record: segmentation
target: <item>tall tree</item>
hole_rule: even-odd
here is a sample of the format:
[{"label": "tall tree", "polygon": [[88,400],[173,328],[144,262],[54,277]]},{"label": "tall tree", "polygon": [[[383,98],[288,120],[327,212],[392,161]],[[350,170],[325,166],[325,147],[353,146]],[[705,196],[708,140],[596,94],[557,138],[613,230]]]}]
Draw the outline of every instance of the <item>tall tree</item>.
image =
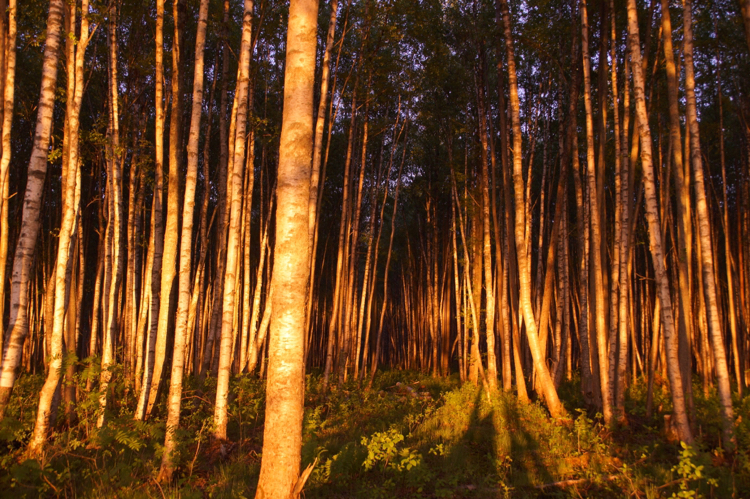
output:
[{"label": "tall tree", "polygon": [[701,256],[700,261],[706,304],[707,321],[709,327],[720,399],[723,430],[723,442],[726,449],[734,450],[734,420],[730,384],[724,343],[718,309],[714,262],[710,221],[706,196],[697,112],[693,55],[692,0],[685,0],[683,17],[684,25],[684,40],[683,51],[685,67],[685,89],[687,124],[689,135],[690,155],[693,173],[696,201],[697,221],[699,232]]},{"label": "tall tree", "polygon": [[633,87],[636,107],[637,127],[639,135],[647,220],[649,231],[649,240],[656,283],[661,304],[662,326],[664,330],[667,355],[667,368],[669,377],[677,431],[680,439],[690,445],[694,441],[688,421],[683,390],[683,382],[679,367],[677,338],[673,320],[671,294],[665,266],[665,261],[653,168],[652,141],[646,107],[645,84],[636,5],[635,0],[628,0],[627,6],[629,39],[628,41],[633,80]]},{"label": "tall tree", "polygon": [[512,160],[512,171],[515,205],[515,239],[520,288],[519,305],[522,312],[528,341],[536,371],[546,404],[553,417],[565,415],[565,410],[560,401],[541,350],[531,298],[531,272],[526,245],[526,229],[528,222],[525,210],[525,183],[523,177],[522,135],[520,117],[520,105],[515,60],[515,53],[510,15],[507,0],[496,0],[500,5],[503,20],[510,93],[510,110],[513,135]]},{"label": "tall tree", "polygon": [[302,437],[302,421],[304,409],[304,348],[306,307],[304,303],[309,277],[309,219],[310,161],[312,150],[313,89],[316,57],[318,0],[290,0],[283,112],[278,168],[275,260],[272,286],[276,290],[273,299],[272,310],[263,452],[260,475],[256,498],[296,498],[301,491],[306,477],[299,478]]},{"label": "tall tree", "polygon": [[179,425],[182,394],[182,386],[188,330],[188,315],[191,297],[192,243],[193,223],[197,178],[199,145],[204,79],[204,56],[209,0],[201,0],[197,28],[190,128],[187,149],[188,164],[187,165],[180,245],[179,292],[171,375],[168,402],[167,428],[159,478],[164,481],[171,480],[174,469],[173,455],[176,443],[175,432]]},{"label": "tall tree", "polygon": [[[235,287],[237,279],[237,268],[242,200],[242,190],[245,165],[245,139],[249,110],[248,94],[250,83],[250,68],[252,33],[253,0],[244,0],[244,8],[240,60],[234,106],[236,110],[235,136],[230,138],[230,164],[232,165],[230,202],[230,218],[223,292],[222,317],[216,399],[214,414],[214,437],[222,439],[226,439],[228,417],[227,412],[230,371],[233,358],[232,353],[235,300]],[[253,164],[247,166],[253,169]]]},{"label": "tall tree", "polygon": [[29,292],[34,254],[40,227],[40,215],[42,207],[42,190],[47,169],[47,157],[52,125],[59,53],[61,45],[64,8],[64,0],[51,0],[47,21],[47,33],[43,58],[42,78],[31,157],[29,162],[27,181],[23,203],[23,211],[18,239],[15,252],[12,275],[10,302],[10,315],[8,329],[10,336],[8,344],[4,346],[2,369],[0,376],[0,419],[4,416],[17,375],[17,369],[20,364],[23,344],[29,329]]}]

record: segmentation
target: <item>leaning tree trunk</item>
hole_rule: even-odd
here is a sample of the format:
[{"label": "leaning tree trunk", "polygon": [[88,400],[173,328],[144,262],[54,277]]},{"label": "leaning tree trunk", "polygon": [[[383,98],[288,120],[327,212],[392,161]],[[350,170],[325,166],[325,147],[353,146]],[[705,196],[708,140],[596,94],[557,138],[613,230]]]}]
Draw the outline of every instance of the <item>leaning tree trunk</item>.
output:
[{"label": "leaning tree trunk", "polygon": [[304,403],[304,350],[307,285],[310,271],[309,248],[309,231],[310,161],[313,137],[312,123],[317,27],[318,0],[292,0],[290,4],[284,95],[284,106],[279,153],[277,197],[275,260],[272,285],[276,291],[273,298],[267,379],[263,456],[256,498],[296,498],[304,485],[304,477],[299,481]]},{"label": "leaning tree trunk", "polygon": [[734,420],[729,376],[717,301],[717,296],[710,222],[705,189],[695,91],[695,84],[693,54],[692,13],[692,0],[684,0],[684,34],[685,88],[687,122],[689,131],[690,154],[692,162],[696,200],[697,221],[701,243],[701,256],[700,267],[702,272],[706,305],[707,319],[713,352],[722,415],[723,431],[723,443],[726,449],[732,450],[735,444],[733,432]]},{"label": "leaning tree trunk", "polygon": [[522,311],[529,345],[540,386],[547,406],[553,417],[565,415],[565,410],[560,401],[540,347],[536,322],[531,299],[531,273],[525,239],[525,232],[527,223],[525,210],[522,147],[520,108],[510,14],[508,9],[507,0],[497,0],[500,4],[503,19],[510,93],[511,118],[513,134],[513,180],[515,195],[515,236],[520,288],[519,304]]},{"label": "leaning tree trunk", "polygon": [[662,307],[662,320],[665,336],[668,374],[670,382],[677,430],[680,439],[692,445],[693,439],[686,412],[682,377],[679,369],[678,350],[678,340],[674,326],[671,295],[665,265],[665,257],[663,249],[652,158],[652,142],[646,107],[643,68],[636,5],[635,0],[628,0],[628,20],[629,48],[632,71],[638,130],[641,144],[641,158],[646,208],[646,216],[649,228],[649,240],[656,283]]},{"label": "leaning tree trunk", "polygon": [[29,291],[34,252],[39,231],[42,193],[47,167],[47,156],[53,115],[59,51],[61,44],[61,36],[64,6],[63,0],[51,0],[47,23],[47,33],[43,58],[41,86],[32,152],[28,167],[27,183],[24,198],[20,230],[14,258],[11,285],[9,330],[10,334],[9,344],[4,347],[2,367],[0,378],[0,420],[4,415],[16,377],[16,371],[20,364],[23,345],[29,330]]}]

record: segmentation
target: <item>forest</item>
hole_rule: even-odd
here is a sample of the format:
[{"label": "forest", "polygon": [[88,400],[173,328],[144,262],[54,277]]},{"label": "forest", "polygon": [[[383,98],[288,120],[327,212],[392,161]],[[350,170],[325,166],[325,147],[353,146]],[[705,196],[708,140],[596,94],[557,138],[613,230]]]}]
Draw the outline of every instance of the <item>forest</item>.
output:
[{"label": "forest", "polygon": [[489,498],[524,497],[750,498],[750,0],[0,0],[0,497],[129,498]]}]

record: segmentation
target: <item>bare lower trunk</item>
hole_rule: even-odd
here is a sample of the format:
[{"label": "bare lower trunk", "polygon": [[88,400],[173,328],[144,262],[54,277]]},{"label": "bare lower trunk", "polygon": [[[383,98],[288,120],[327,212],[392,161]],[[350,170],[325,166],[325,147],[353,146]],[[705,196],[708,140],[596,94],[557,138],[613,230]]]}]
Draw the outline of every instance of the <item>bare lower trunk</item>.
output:
[{"label": "bare lower trunk", "polygon": [[[582,32],[582,48],[586,126],[587,160],[587,173],[590,207],[591,246],[594,280],[597,351],[598,355],[602,402],[605,423],[610,424],[612,420],[612,405],[609,374],[607,349],[608,341],[608,333],[606,329],[606,310],[601,251],[601,241],[599,197],[595,167],[594,129],[591,96],[588,16],[586,0],[581,0],[580,8]],[[605,167],[601,163],[600,168]]]},{"label": "bare lower trunk", "polygon": [[64,5],[63,0],[50,0],[45,46],[42,67],[42,79],[32,151],[28,167],[27,183],[24,197],[20,231],[15,253],[11,284],[9,332],[10,336],[9,343],[4,346],[2,369],[0,377],[0,419],[4,415],[16,377],[17,369],[20,364],[23,344],[29,329],[29,291],[34,252],[39,231],[42,194],[44,179],[46,175],[48,150],[53,114],[58,61],[60,47]]},{"label": "bare lower trunk", "polygon": [[734,437],[734,420],[729,376],[718,307],[713,252],[711,241],[710,216],[708,210],[705,188],[696,101],[693,56],[692,13],[692,0],[684,0],[684,34],[685,90],[688,129],[696,199],[697,220],[701,242],[701,257],[700,266],[703,277],[707,316],[722,412],[723,434],[723,443],[726,449],[733,450],[735,444]]},{"label": "bare lower trunk", "polygon": [[[11,144],[11,136],[12,120],[14,111],[17,25],[16,20],[16,0],[9,0],[7,7],[7,15],[8,21],[7,28],[0,39],[7,40],[7,49],[3,56],[4,75],[1,73],[3,94],[2,107],[2,155],[0,159],[0,365],[1,367],[6,345],[4,344],[5,332],[3,319],[4,315],[6,296],[6,277],[9,235],[9,209],[8,205],[9,195],[9,167],[12,153]],[[2,401],[2,383],[0,383],[0,419],[5,405]]]},{"label": "bare lower trunk", "polygon": [[231,161],[232,165],[230,217],[225,274],[223,286],[223,299],[221,317],[221,332],[219,350],[219,359],[216,400],[214,414],[214,438],[226,439],[228,417],[227,413],[230,370],[232,362],[232,353],[233,327],[235,307],[235,291],[240,229],[243,178],[245,166],[245,137],[250,109],[248,94],[250,83],[250,69],[252,30],[253,0],[244,0],[244,7],[242,36],[238,78],[235,99],[237,109],[235,127],[234,147],[230,147]]},{"label": "bare lower trunk", "polygon": [[162,482],[171,480],[174,469],[173,453],[176,445],[175,432],[179,426],[186,347],[188,332],[188,315],[191,298],[191,283],[192,241],[195,195],[197,180],[198,157],[204,78],[204,54],[209,0],[201,0],[198,21],[196,40],[195,59],[189,140],[187,148],[188,163],[185,179],[185,189],[180,248],[179,289],[177,315],[175,321],[175,335],[168,403],[167,427],[159,477]]},{"label": "bare lower trunk", "polygon": [[284,97],[284,106],[279,155],[276,227],[275,267],[272,286],[277,290],[274,298],[271,324],[272,332],[270,340],[263,455],[256,498],[296,499],[304,485],[304,479],[298,482],[301,454],[304,401],[304,348],[306,309],[305,302],[309,277],[309,229],[310,161],[313,137],[312,123],[318,0],[292,0],[290,5]]},{"label": "bare lower trunk", "polygon": [[666,273],[653,169],[651,133],[647,117],[643,70],[635,0],[628,0],[628,18],[629,48],[632,70],[637,119],[637,126],[640,138],[641,161],[643,169],[643,177],[647,219],[649,227],[649,239],[656,283],[662,306],[662,320],[667,348],[667,362],[677,429],[681,440],[691,444],[693,440],[686,413],[682,378],[679,368],[677,339],[672,312],[672,303],[667,273]]},{"label": "bare lower trunk", "polygon": [[536,371],[546,404],[553,417],[558,417],[565,414],[565,410],[560,401],[549,373],[539,342],[538,333],[531,300],[531,274],[525,244],[525,230],[527,225],[524,196],[524,183],[522,169],[522,141],[520,117],[520,108],[515,63],[515,58],[510,15],[506,0],[498,0],[500,4],[503,19],[510,92],[510,104],[513,134],[513,179],[515,194],[515,226],[516,254],[518,261],[520,291],[519,304],[522,311],[529,345]]}]

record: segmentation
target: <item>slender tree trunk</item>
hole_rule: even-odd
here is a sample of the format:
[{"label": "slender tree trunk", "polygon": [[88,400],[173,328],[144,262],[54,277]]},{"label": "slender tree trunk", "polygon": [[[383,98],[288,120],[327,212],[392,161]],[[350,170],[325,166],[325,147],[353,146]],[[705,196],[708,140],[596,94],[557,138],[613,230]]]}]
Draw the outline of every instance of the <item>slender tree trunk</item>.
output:
[{"label": "slender tree trunk", "polygon": [[188,161],[185,179],[185,188],[182,231],[180,242],[179,292],[177,314],[175,322],[175,335],[168,403],[167,427],[159,477],[162,482],[171,480],[174,469],[173,454],[176,446],[175,433],[179,425],[185,357],[186,342],[188,335],[188,317],[191,295],[192,236],[197,175],[201,116],[203,101],[204,71],[204,52],[207,24],[209,0],[201,0],[197,28],[191,116],[187,153]]},{"label": "slender tree trunk", "polygon": [[727,292],[728,310],[732,344],[732,353],[734,357],[734,368],[737,384],[738,396],[742,399],[744,386],[743,364],[738,335],[737,314],[735,308],[735,287],[733,270],[734,266],[734,259],[731,252],[731,237],[729,229],[729,212],[727,192],[727,181],[725,151],[723,99],[721,71],[722,56],[718,53],[717,80],[719,115],[719,140],[720,158],[722,174],[723,214],[725,257],[727,284]]},{"label": "slender tree trunk", "polygon": [[[4,414],[17,374],[17,369],[20,364],[24,341],[29,331],[29,290],[33,258],[40,226],[42,191],[47,168],[47,157],[53,114],[59,52],[61,44],[64,7],[64,0],[50,0],[50,4],[47,23],[47,33],[42,65],[42,79],[32,151],[28,167],[27,183],[24,197],[20,231],[16,248],[12,274],[10,304],[10,318],[8,328],[10,335],[9,343],[4,346],[2,369],[0,377],[0,420]],[[6,131],[3,132],[5,142]]]},{"label": "slender tree trunk", "polygon": [[637,119],[637,126],[640,138],[641,160],[645,195],[646,215],[649,227],[649,240],[657,288],[662,307],[662,320],[667,348],[667,362],[677,429],[680,439],[691,445],[693,440],[687,417],[683,389],[683,381],[679,368],[677,339],[672,312],[672,305],[668,277],[666,273],[653,169],[651,134],[647,116],[642,59],[635,0],[628,0],[628,18],[629,48],[632,70]]},{"label": "slender tree trunk", "polygon": [[336,281],[334,287],[332,321],[328,331],[328,339],[326,361],[323,380],[323,390],[327,388],[329,377],[333,367],[333,356],[336,331],[342,329],[340,306],[341,301],[342,275],[345,257],[346,231],[349,200],[349,188],[351,160],[355,129],[356,107],[356,80],[354,85],[355,89],[352,98],[351,119],[344,171],[342,214],[339,227],[338,248],[336,272]]},{"label": "slender tree trunk", "polygon": [[481,61],[480,73],[477,84],[477,92],[479,120],[478,119],[481,151],[482,217],[483,240],[482,247],[484,270],[484,280],[486,303],[485,329],[487,345],[487,360],[488,364],[487,373],[490,390],[494,391],[497,387],[497,365],[495,351],[495,310],[494,275],[492,267],[492,253],[490,229],[491,204],[490,199],[490,179],[488,169],[488,144],[483,67],[484,63]]},{"label": "slender tree trunk", "polygon": [[[587,173],[590,208],[590,223],[595,296],[596,336],[603,411],[605,422],[611,424],[613,415],[608,364],[606,318],[605,289],[603,281],[603,273],[601,251],[601,240],[599,198],[595,165],[594,129],[591,96],[588,16],[586,0],[581,0],[580,10],[582,34],[582,47],[584,90],[584,97],[586,120],[587,166]],[[605,167],[601,163],[600,168]]]},{"label": "slender tree trunk", "polygon": [[100,428],[105,424],[105,413],[108,401],[107,392],[113,374],[111,369],[115,363],[115,335],[119,320],[118,312],[120,308],[118,301],[123,272],[122,261],[122,162],[124,155],[120,149],[118,72],[117,9],[113,7],[110,12],[108,40],[109,46],[109,136],[107,155],[108,176],[110,208],[108,224],[111,244],[111,277],[108,289],[104,289],[108,293],[103,334],[101,368],[99,384],[99,412],[96,426]]},{"label": "slender tree trunk", "polygon": [[155,180],[151,218],[151,237],[149,251],[152,260],[150,309],[149,314],[150,322],[146,341],[143,377],[138,403],[134,417],[138,420],[145,419],[147,412],[147,405],[154,375],[156,347],[160,310],[160,280],[163,257],[163,175],[165,108],[164,97],[163,44],[164,0],[156,0],[155,66]]},{"label": "slender tree trunk", "polygon": [[701,242],[701,257],[700,266],[703,278],[707,315],[722,411],[723,435],[723,443],[726,449],[733,450],[735,444],[734,437],[734,421],[729,376],[721,326],[719,321],[713,252],[711,241],[710,217],[706,198],[695,92],[693,53],[692,16],[692,0],[684,0],[684,31],[685,91],[688,129],[696,199],[697,220]]},{"label": "slender tree trunk", "polygon": [[169,169],[167,193],[167,213],[163,246],[160,291],[160,300],[156,338],[153,375],[145,414],[150,414],[160,393],[164,366],[167,356],[167,348],[171,311],[171,296],[176,274],[177,250],[179,235],[179,210],[182,131],[182,77],[180,71],[182,59],[182,42],[184,22],[185,0],[175,0],[173,8],[174,32],[171,51],[172,59],[171,90],[171,110],[169,132]]},{"label": "slender tree trunk", "polygon": [[395,230],[395,223],[398,204],[398,200],[401,184],[404,162],[406,154],[406,139],[405,137],[403,148],[402,160],[399,169],[396,188],[394,193],[393,210],[391,218],[391,227],[388,251],[387,252],[386,261],[383,278],[383,300],[376,338],[375,351],[371,361],[371,366],[370,375],[367,386],[369,390],[372,386],[381,352],[382,336],[384,317],[388,302],[388,288],[389,274]]},{"label": "slender tree trunk", "polygon": [[322,191],[322,183],[325,179],[321,178],[320,169],[322,157],[323,135],[328,107],[328,89],[330,77],[330,62],[334,41],[338,9],[338,0],[331,0],[331,10],[322,65],[322,73],[320,87],[320,97],[314,131],[313,140],[312,166],[310,184],[309,217],[309,228],[311,271],[311,278],[306,317],[306,324],[309,330],[310,315],[313,293],[313,281],[316,245],[316,238],[318,218],[318,207],[319,191]]},{"label": "slender tree trunk", "polygon": [[[3,29],[2,40],[8,45],[2,57],[3,61],[0,67],[0,85],[3,91],[2,112],[2,154],[0,158],[0,365],[1,365],[6,346],[4,340],[6,331],[3,320],[4,316],[6,296],[6,287],[5,289],[9,236],[9,208],[8,204],[9,196],[9,166],[12,153],[11,146],[11,131],[14,108],[16,55],[16,38],[17,34],[16,19],[16,0],[9,0],[6,11],[8,19],[7,29]],[[0,388],[0,418],[2,418],[3,404],[2,388]],[[6,12],[2,12],[3,20]],[[5,27],[4,21],[1,24]]]},{"label": "slender tree trunk", "polygon": [[[72,264],[71,251],[76,231],[75,224],[78,212],[78,203],[80,196],[76,196],[77,185],[80,181],[78,151],[78,117],[82,92],[82,88],[79,96],[75,85],[83,86],[82,64],[78,75],[75,55],[76,49],[70,46],[68,66],[68,97],[69,103],[66,115],[68,138],[68,167],[62,180],[64,189],[63,204],[63,214],[60,229],[55,267],[53,329],[47,333],[51,335],[50,362],[47,377],[40,393],[40,398],[34,430],[28,448],[28,455],[38,456],[43,448],[51,421],[53,399],[59,388],[63,364],[63,338],[68,300],[68,271]],[[76,22],[75,18],[77,5],[68,6],[67,23],[71,34],[75,35]],[[82,37],[88,37],[88,24],[85,17],[82,21]],[[82,9],[88,11],[88,0],[83,0]],[[85,51],[85,43],[77,48],[81,52]]]},{"label": "slender tree trunk", "polygon": [[531,284],[530,267],[525,246],[525,231],[527,224],[526,215],[524,211],[524,183],[522,171],[522,141],[520,117],[520,110],[510,15],[506,0],[499,0],[503,18],[510,92],[510,101],[513,135],[513,176],[515,195],[515,236],[517,249],[516,254],[518,260],[520,291],[520,299],[519,303],[522,310],[528,340],[534,364],[546,404],[553,417],[558,417],[565,414],[565,410],[560,401],[549,373],[545,360],[542,356],[531,299]]},{"label": "slender tree trunk", "polygon": [[233,323],[235,307],[235,291],[240,227],[243,177],[245,166],[245,135],[250,108],[248,100],[250,81],[250,68],[252,32],[253,0],[244,0],[244,6],[242,36],[238,78],[235,99],[237,110],[235,128],[234,148],[230,146],[232,158],[230,221],[226,260],[226,270],[223,286],[222,320],[220,342],[220,349],[216,399],[214,414],[214,438],[226,439],[226,435],[228,419],[227,412],[229,389],[229,381],[232,358]]}]

